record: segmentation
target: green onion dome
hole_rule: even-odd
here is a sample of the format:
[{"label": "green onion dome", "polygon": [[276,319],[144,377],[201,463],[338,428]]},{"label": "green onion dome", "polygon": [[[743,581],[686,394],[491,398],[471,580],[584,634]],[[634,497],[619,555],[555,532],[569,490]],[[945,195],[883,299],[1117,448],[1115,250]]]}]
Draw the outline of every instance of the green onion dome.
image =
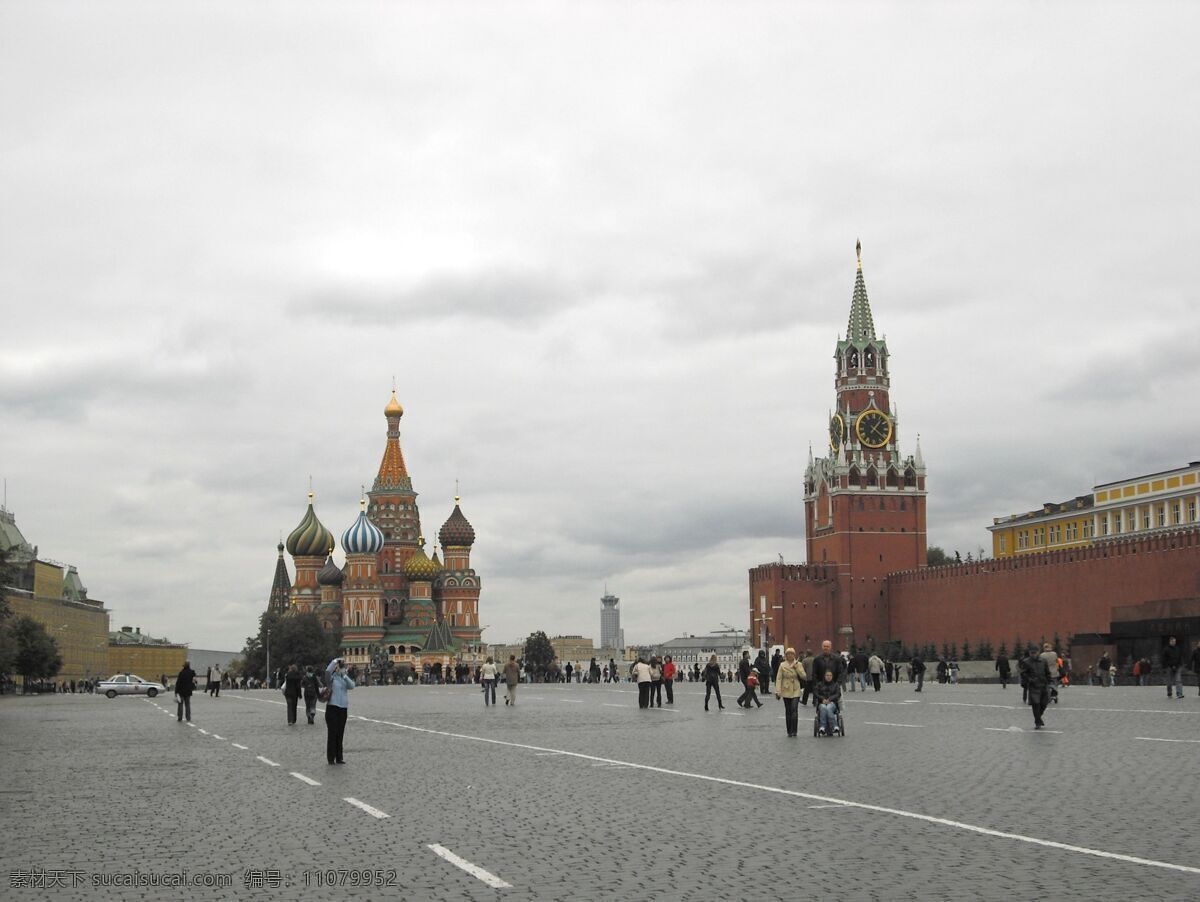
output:
[{"label": "green onion dome", "polygon": [[313,507],[313,493],[310,491],[308,508],[302,521],[287,537],[286,547],[291,556],[328,556],[335,546],[333,534],[323,526],[315,514]]}]

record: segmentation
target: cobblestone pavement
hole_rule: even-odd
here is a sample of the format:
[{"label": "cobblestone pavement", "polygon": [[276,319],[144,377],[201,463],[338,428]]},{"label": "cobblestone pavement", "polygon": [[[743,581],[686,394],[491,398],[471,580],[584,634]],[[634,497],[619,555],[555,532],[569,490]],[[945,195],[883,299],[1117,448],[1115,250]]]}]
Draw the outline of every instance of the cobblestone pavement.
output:
[{"label": "cobblestone pavement", "polygon": [[[353,691],[343,767],[325,764],[323,721],[289,727],[279,693],[226,691],[217,699],[195,696],[192,726],[177,722],[169,696],[151,700],[79,695],[0,699],[0,816],[4,823],[4,899],[519,899],[741,899],[815,895],[823,884],[844,899],[1200,899],[1200,698],[1167,701],[1163,688],[1069,688],[1047,713],[1047,731],[1035,733],[1018,687],[929,685],[918,695],[907,684],[847,696],[846,739],[815,739],[804,711],[799,739],[786,738],[779,701],[749,712],[736,709],[727,691],[726,711],[705,713],[697,685],[680,686],[674,707],[639,711],[633,686],[521,686],[518,706],[485,708],[476,686],[372,687]],[[157,878],[186,871],[190,879],[232,881],[225,887],[102,886],[101,880]]]}]

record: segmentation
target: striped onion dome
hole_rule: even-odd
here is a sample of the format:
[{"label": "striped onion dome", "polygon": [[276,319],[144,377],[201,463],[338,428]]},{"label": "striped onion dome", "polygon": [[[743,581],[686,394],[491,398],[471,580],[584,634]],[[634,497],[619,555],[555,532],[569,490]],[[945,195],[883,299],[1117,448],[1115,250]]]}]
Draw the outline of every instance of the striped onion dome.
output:
[{"label": "striped onion dome", "polygon": [[383,549],[385,539],[382,531],[368,519],[365,508],[366,504],[365,500],[360,500],[360,514],[354,523],[342,535],[342,546],[346,554],[376,554]]},{"label": "striped onion dome", "polygon": [[475,532],[472,526],[460,509],[460,498],[456,495],[454,510],[439,531],[439,538],[443,547],[471,547],[475,539]]},{"label": "striped onion dome", "polygon": [[332,557],[328,557],[324,567],[319,571],[317,576],[318,584],[325,586],[339,586],[343,583],[344,577],[343,571],[334,562]]},{"label": "striped onion dome", "polygon": [[418,550],[407,561],[404,566],[405,575],[411,581],[418,581],[431,582],[438,574],[442,568],[440,564],[427,557],[424,550],[424,538],[420,537]]},{"label": "striped onion dome", "polygon": [[321,523],[315,514],[313,507],[313,494],[310,490],[308,510],[300,523],[289,535],[286,542],[287,551],[294,556],[328,556],[334,548],[334,537]]}]

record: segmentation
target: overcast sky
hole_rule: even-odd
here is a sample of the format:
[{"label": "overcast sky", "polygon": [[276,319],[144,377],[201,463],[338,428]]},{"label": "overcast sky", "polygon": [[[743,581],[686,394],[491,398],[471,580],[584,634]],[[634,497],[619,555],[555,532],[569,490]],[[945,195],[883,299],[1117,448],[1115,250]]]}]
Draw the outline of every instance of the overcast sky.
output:
[{"label": "overcast sky", "polygon": [[598,637],[603,585],[620,597],[626,640],[637,643],[747,623],[747,568],[771,560],[804,561],[802,478],[810,444],[822,454],[833,393],[832,352],[848,316],[858,238],[877,329],[887,336],[903,451],[920,435],[929,474],[929,542],[953,550],[990,549],[990,519],[1076,496],[1096,484],[1200,460],[1198,330],[1197,4],[475,4],[4,3],[0,7],[0,464],[19,526],[45,557],[71,563],[121,624],[203,648],[240,649],[267,601],[279,539],[302,519],[311,474],[320,520],[340,538],[381,462],[392,377],[405,410],[401,439],[428,537],[451,513],[457,478],[474,529],[485,639],[508,642],[536,629]]}]

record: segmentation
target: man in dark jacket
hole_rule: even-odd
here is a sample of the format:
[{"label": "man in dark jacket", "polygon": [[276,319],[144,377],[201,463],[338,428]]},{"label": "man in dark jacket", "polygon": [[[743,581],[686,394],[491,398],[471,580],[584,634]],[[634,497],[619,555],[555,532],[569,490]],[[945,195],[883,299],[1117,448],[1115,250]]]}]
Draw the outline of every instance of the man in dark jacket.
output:
[{"label": "man in dark jacket", "polygon": [[[834,674],[834,679],[840,687],[846,671],[846,663],[840,654],[835,654],[832,649],[832,642],[825,639],[822,643],[822,652],[812,661],[812,667],[808,672],[814,681],[822,679],[825,672],[831,670]],[[814,697],[814,707],[816,702]]]},{"label": "man in dark jacket", "polygon": [[1178,645],[1176,636],[1170,636],[1167,646],[1163,648],[1161,658],[1166,677],[1167,697],[1171,697],[1172,686],[1175,686],[1175,698],[1179,699],[1183,698],[1182,685],[1182,648]]},{"label": "man in dark jacket", "polygon": [[771,659],[771,680],[776,681],[779,666],[785,658],[778,647]]},{"label": "man in dark jacket", "polygon": [[912,669],[913,676],[916,682],[916,692],[922,692],[923,682],[926,666],[920,655],[914,655],[910,665]]},{"label": "man in dark jacket", "polygon": [[322,687],[321,682],[312,665],[308,665],[302,678],[301,683],[306,709],[307,724],[313,725],[315,721],[316,707],[320,691]]},{"label": "man in dark jacket", "polygon": [[301,675],[297,666],[293,663],[289,667],[284,676],[282,690],[287,706],[287,725],[296,725],[298,701],[301,695],[302,689]]},{"label": "man in dark jacket", "polygon": [[753,668],[750,660],[748,651],[743,651],[741,659],[738,666],[738,677],[744,688],[744,692],[739,697],[736,701],[739,706],[747,708],[751,708],[751,699],[757,700],[753,690],[749,682],[749,678]]},{"label": "man in dark jacket", "polygon": [[761,688],[763,695],[768,694],[773,672],[765,650],[760,650],[756,658],[754,665],[754,669],[757,673],[759,686]]},{"label": "man in dark jacket", "polygon": [[191,720],[191,713],[190,700],[195,688],[196,673],[190,668],[190,662],[186,661],[176,678],[174,693],[178,699],[177,710],[177,720],[182,721],[186,715],[187,722]]},{"label": "man in dark jacket", "polygon": [[1097,664],[1097,669],[1098,685],[1106,687],[1111,687],[1112,683],[1110,670],[1111,666],[1111,660],[1106,653],[1102,655]]},{"label": "man in dark jacket", "polygon": [[854,691],[854,681],[857,680],[860,689],[865,692],[869,673],[869,657],[865,652],[860,651],[851,658],[851,671],[852,675],[851,690]]},{"label": "man in dark jacket", "polygon": [[1010,664],[1007,655],[1002,654],[997,657],[995,664],[995,668],[998,673],[1002,688],[1006,689],[1011,673]]},{"label": "man in dark jacket", "polygon": [[1028,699],[1034,715],[1035,729],[1041,729],[1044,725],[1043,716],[1050,699],[1050,691],[1052,678],[1047,661],[1032,648],[1029,654],[1020,664],[1028,694]]}]

